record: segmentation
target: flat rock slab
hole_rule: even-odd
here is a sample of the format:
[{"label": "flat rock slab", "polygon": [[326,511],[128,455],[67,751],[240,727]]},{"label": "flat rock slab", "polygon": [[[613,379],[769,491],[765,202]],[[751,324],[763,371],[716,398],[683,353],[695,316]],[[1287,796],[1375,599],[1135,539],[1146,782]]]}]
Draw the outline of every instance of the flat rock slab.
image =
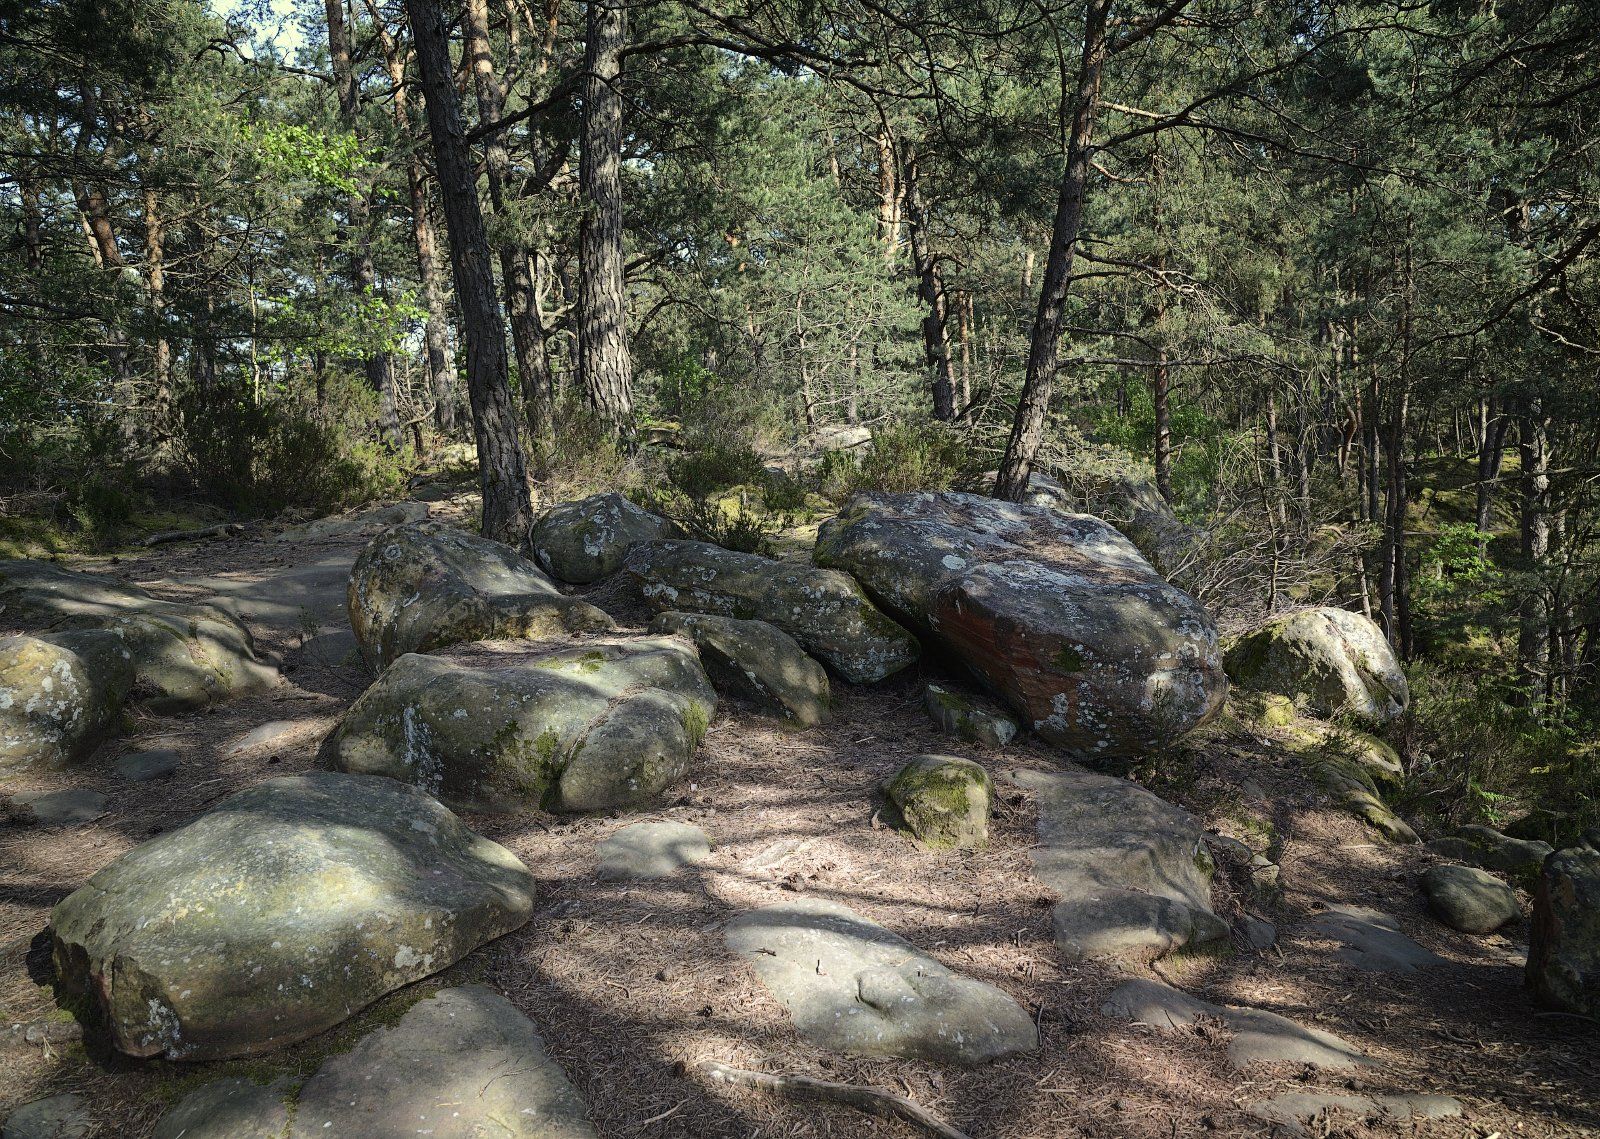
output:
[{"label": "flat rock slab", "polygon": [[587,1105],[548,1051],[535,1025],[504,998],[484,985],[442,990],[412,1007],[393,1028],[377,1029],[348,1053],[329,1058],[301,1090],[291,1139],[317,1139],[424,1135],[439,1139],[596,1139],[597,1133],[587,1119]]},{"label": "flat rock slab", "polygon": [[218,605],[245,621],[269,628],[283,635],[315,633],[320,628],[344,626],[347,589],[354,556],[348,549],[325,553],[312,560],[289,566],[257,566],[229,572],[173,578],[173,583],[211,593]]},{"label": "flat rock slab", "polygon": [[368,534],[382,527],[427,520],[430,508],[422,501],[404,501],[347,515],[335,515],[313,520],[288,529],[273,537],[277,542],[298,544],[308,542],[341,541]]},{"label": "flat rock slab", "polygon": [[1477,934],[1489,933],[1520,916],[1520,908],[1514,891],[1497,877],[1473,866],[1437,865],[1422,874],[1421,885],[1429,900],[1429,911],[1444,924],[1458,931]]},{"label": "flat rock slab", "polygon": [[0,1139],[77,1139],[88,1134],[93,1122],[87,1099],[81,1095],[70,1093],[31,1102],[20,1107],[9,1116],[0,1132]]},{"label": "flat rock slab", "polygon": [[227,754],[231,755],[274,745],[280,746],[304,726],[305,721],[287,720],[274,720],[260,725],[244,734],[228,748]]},{"label": "flat rock slab", "polygon": [[1052,912],[1056,942],[1069,960],[1115,957],[1155,958],[1182,946],[1226,939],[1229,927],[1210,909],[1210,881],[1215,867],[1205,845],[1203,828],[1193,816],[1127,780],[1081,771],[1050,773],[1021,769],[1010,774],[1010,781],[1034,794],[1038,802],[1037,846],[1032,851],[1035,876],[1062,897]]},{"label": "flat rock slab", "polygon": [[1110,993],[1100,1012],[1165,1032],[1189,1031],[1204,1018],[1222,1021],[1234,1034],[1228,1049],[1228,1058],[1233,1067],[1240,1070],[1253,1063],[1292,1063],[1339,1070],[1375,1063],[1338,1036],[1299,1024],[1289,1018],[1260,1009],[1215,1005],[1157,981],[1141,979],[1126,983]]},{"label": "flat rock slab", "polygon": [[261,1086],[243,1078],[227,1078],[203,1085],[185,1097],[157,1123],[149,1139],[283,1139],[289,1128],[289,1107],[294,1097],[288,1091]]},{"label": "flat rock slab", "polygon": [[597,876],[606,880],[662,878],[707,859],[711,852],[710,839],[700,827],[679,822],[664,821],[639,823],[624,827],[597,844],[598,865]]},{"label": "flat rock slab", "polygon": [[1281,1126],[1293,1134],[1328,1134],[1327,1128],[1309,1132],[1302,1125],[1337,1122],[1340,1116],[1348,1116],[1352,1122],[1379,1119],[1389,1123],[1401,1125],[1461,1116],[1463,1110],[1460,1101],[1450,1096],[1417,1094],[1393,1095],[1346,1095],[1299,1092],[1290,1092],[1245,1104],[1244,1111],[1258,1119]]},{"label": "flat rock slab", "polygon": [[173,775],[178,769],[180,762],[179,752],[172,749],[153,749],[124,753],[115,760],[115,770],[120,777],[131,782],[145,782]]},{"label": "flat rock slab", "polygon": [[1489,870],[1505,872],[1530,891],[1535,888],[1545,859],[1554,851],[1546,842],[1513,838],[1481,824],[1459,827],[1452,835],[1431,842],[1429,847],[1442,856]]},{"label": "flat rock slab", "polygon": [[475,948],[527,922],[533,908],[533,880],[526,867],[504,848],[474,833],[437,801],[398,780],[316,771],[269,781],[238,793],[186,825],[143,843],[96,874],[52,911],[53,957],[63,987],[91,999],[118,1049],[130,1055],[185,1060],[223,1059],[272,1051],[335,1025],[384,994],[444,968]]},{"label": "flat rock slab", "polygon": [[1008,995],[992,985],[952,972],[897,935],[841,905],[820,898],[765,907],[736,917],[724,928],[727,947],[751,967],[788,1012],[801,1036],[813,1045],[845,1054],[923,1059],[971,1067],[1038,1048],[1038,1035],[1032,1020]]},{"label": "flat rock slab", "polygon": [[1434,967],[1449,963],[1402,933],[1396,920],[1391,915],[1358,906],[1334,905],[1305,925],[1305,931],[1309,936],[1331,939],[1341,944],[1335,955],[1340,961],[1366,971],[1407,973],[1416,969]]},{"label": "flat rock slab", "polygon": [[15,794],[4,801],[4,813],[21,824],[47,827],[83,825],[107,814],[108,801],[105,795],[96,791],[81,788],[47,792],[28,792]]}]

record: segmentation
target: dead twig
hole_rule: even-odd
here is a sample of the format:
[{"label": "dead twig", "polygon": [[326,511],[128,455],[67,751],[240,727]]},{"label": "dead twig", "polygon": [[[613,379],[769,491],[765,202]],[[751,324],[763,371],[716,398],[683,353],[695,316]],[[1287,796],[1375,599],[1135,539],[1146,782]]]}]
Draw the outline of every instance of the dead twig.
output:
[{"label": "dead twig", "polygon": [[952,1127],[910,1099],[882,1088],[833,1082],[800,1075],[780,1075],[736,1068],[714,1061],[701,1061],[681,1068],[697,1072],[716,1082],[768,1091],[794,1098],[824,1100],[844,1104],[880,1118],[898,1118],[921,1128],[940,1139],[971,1139],[966,1134]]}]

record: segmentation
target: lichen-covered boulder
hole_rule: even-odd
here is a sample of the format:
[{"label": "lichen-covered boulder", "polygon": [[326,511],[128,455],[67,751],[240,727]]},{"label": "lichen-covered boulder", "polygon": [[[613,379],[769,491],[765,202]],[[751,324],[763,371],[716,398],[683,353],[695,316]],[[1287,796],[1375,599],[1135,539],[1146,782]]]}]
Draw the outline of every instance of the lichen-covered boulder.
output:
[{"label": "lichen-covered boulder", "polygon": [[924,706],[930,717],[942,730],[969,743],[977,743],[996,748],[1004,747],[1015,738],[1019,727],[1013,720],[982,707],[965,697],[938,685],[927,684],[924,695]]},{"label": "lichen-covered boulder", "polygon": [[1521,912],[1514,891],[1498,878],[1480,869],[1456,865],[1443,864],[1431,867],[1421,877],[1421,886],[1428,897],[1430,912],[1444,924],[1461,932],[1486,935],[1518,917]]},{"label": "lichen-covered boulder", "polygon": [[994,782],[982,766],[964,758],[942,755],[921,755],[907,764],[883,785],[885,796],[895,805],[909,830],[925,844],[936,849],[968,848],[980,849],[987,845]]},{"label": "lichen-covered boulder", "polygon": [[749,700],[803,726],[815,726],[829,718],[830,688],[826,670],[787,634],[768,622],[671,611],[659,614],[650,625],[650,632],[660,634],[682,633],[695,642],[702,663],[715,686]]},{"label": "lichen-covered boulder", "polygon": [[1546,859],[1535,894],[1525,980],[1537,997],[1555,1007],[1587,1017],[1600,1017],[1600,850],[1582,846],[1556,852]]},{"label": "lichen-covered boulder", "polygon": [[1460,827],[1453,834],[1433,841],[1429,845],[1437,854],[1486,869],[1506,873],[1530,891],[1535,890],[1545,860],[1554,850],[1549,844],[1535,840],[1514,838],[1486,826],[1474,824]]},{"label": "lichen-covered boulder", "polygon": [[555,505],[545,512],[532,527],[531,539],[534,556],[542,568],[563,582],[588,583],[618,572],[629,549],[637,542],[682,537],[680,527],[635,505],[619,493],[610,492]]},{"label": "lichen-covered boulder", "polygon": [[716,697],[691,643],[676,637],[586,641],[556,649],[519,642],[493,642],[400,657],[356,702],[323,744],[322,760],[338,770],[384,776],[417,785],[454,807],[507,812],[535,808],[567,812],[642,807],[683,776],[716,708]]},{"label": "lichen-covered boulder", "polygon": [[195,710],[227,698],[272,687],[281,680],[277,669],[258,658],[250,631],[234,616],[211,602],[175,602],[158,599],[142,589],[89,574],[76,573],[37,561],[0,562],[0,607],[32,626],[57,631],[104,629],[118,637],[131,656],[135,680],[132,697],[150,712],[165,714]]},{"label": "lichen-covered boulder", "polygon": [[1347,716],[1366,725],[1381,726],[1399,718],[1410,702],[1406,678],[1381,628],[1363,615],[1332,607],[1317,607],[1277,618],[1232,643],[1224,657],[1228,676],[1238,687],[1302,698],[1313,713],[1327,717]]},{"label": "lichen-covered boulder", "polygon": [[0,639],[0,775],[43,769],[59,769],[87,755],[116,726],[135,677],[131,652],[116,634],[98,630],[81,630],[36,637],[22,635]]},{"label": "lichen-covered boulder", "polygon": [[581,632],[606,632],[615,628],[615,621],[593,605],[564,595],[544,571],[509,547],[435,522],[396,526],[381,532],[365,547],[352,568],[348,591],[350,624],[367,661],[384,668],[404,654],[425,652],[444,646],[498,638],[550,640]]},{"label": "lichen-covered boulder", "polygon": [[[1118,471],[1059,471],[1058,477],[1037,471],[1031,474],[1022,501],[1026,504],[1050,507],[1067,514],[1088,514],[1105,520],[1126,536],[1162,576],[1170,578],[1180,573],[1191,559],[1194,549],[1203,536],[1200,531],[1182,522],[1159,492],[1152,469],[1131,468]],[[984,475],[980,490],[993,486],[995,472]]]},{"label": "lichen-covered boulder", "polygon": [[958,493],[860,495],[821,529],[814,557],[818,564],[850,571],[881,606],[941,641],[1049,741],[1091,756],[1127,756],[1165,745],[1215,715],[1227,691],[1213,621],[1197,601],[1161,579],[1127,538],[1096,518]]},{"label": "lichen-covered boulder", "polygon": [[534,879],[508,850],[474,833],[432,797],[395,780],[320,772],[269,781],[236,794],[184,826],[149,840],[116,860],[55,907],[51,917],[54,960],[61,983],[98,1008],[118,1049],[132,1056],[201,1061],[263,1053],[303,1039],[337,1024],[387,992],[437,972],[478,946],[526,923],[533,907]]},{"label": "lichen-covered boulder", "polygon": [[625,569],[639,584],[645,600],[659,610],[680,610],[767,622],[778,627],[851,684],[871,684],[890,676],[917,661],[921,649],[915,637],[878,610],[848,574],[723,549],[708,543],[685,541],[656,541],[636,544],[626,557]]}]

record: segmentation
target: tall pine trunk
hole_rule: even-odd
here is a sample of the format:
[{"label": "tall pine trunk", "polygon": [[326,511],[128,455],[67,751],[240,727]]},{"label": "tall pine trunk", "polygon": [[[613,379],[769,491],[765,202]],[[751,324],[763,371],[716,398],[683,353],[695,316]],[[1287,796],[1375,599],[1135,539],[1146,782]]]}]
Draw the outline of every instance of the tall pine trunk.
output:
[{"label": "tall pine trunk", "polygon": [[925,307],[922,323],[925,362],[929,370],[933,412],[937,420],[948,422],[956,417],[955,395],[956,383],[953,366],[949,325],[948,299],[938,261],[933,251],[930,237],[931,211],[920,189],[916,151],[911,143],[904,145],[906,159],[904,165],[905,198],[910,217],[911,248],[919,283],[918,293]]}]

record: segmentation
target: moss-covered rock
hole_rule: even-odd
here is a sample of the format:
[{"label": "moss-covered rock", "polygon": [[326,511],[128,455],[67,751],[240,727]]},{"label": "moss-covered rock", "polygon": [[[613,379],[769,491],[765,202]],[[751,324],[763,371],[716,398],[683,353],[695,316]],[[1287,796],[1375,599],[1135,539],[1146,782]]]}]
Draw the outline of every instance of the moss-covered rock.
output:
[{"label": "moss-covered rock", "polygon": [[322,746],[323,761],[338,770],[384,776],[420,786],[455,807],[505,812],[533,808],[575,812],[642,807],[683,776],[716,708],[715,694],[691,643],[675,637],[588,641],[554,650],[518,642],[497,642],[401,657],[359,698]]},{"label": "moss-covered rock", "polygon": [[1305,703],[1310,712],[1326,717],[1348,717],[1368,725],[1381,726],[1399,717],[1410,703],[1406,678],[1379,626],[1360,614],[1332,607],[1318,607],[1277,618],[1230,645],[1224,659],[1229,679],[1239,687],[1286,696]]},{"label": "moss-covered rock", "polygon": [[1280,733],[1289,750],[1301,759],[1308,775],[1331,794],[1352,813],[1395,843],[1409,844],[1420,841],[1412,827],[1397,815],[1382,797],[1385,791],[1400,787],[1404,773],[1398,754],[1387,743],[1365,732],[1302,719]]},{"label": "moss-covered rock", "polygon": [[987,846],[989,821],[993,796],[993,782],[986,769],[971,760],[947,755],[925,755],[915,758],[884,784],[884,794],[896,807],[910,832],[925,844],[936,849],[966,848],[979,849]]},{"label": "moss-covered rock", "polygon": [[1217,714],[1226,690],[1215,626],[1199,602],[1161,579],[1132,543],[1100,519],[960,493],[860,495],[819,532],[815,562],[854,573],[872,598],[898,618],[936,638],[1024,717],[1027,725],[1045,739],[1091,757],[1135,756],[1170,743]]},{"label": "moss-covered rock", "polygon": [[41,637],[17,636],[0,639],[0,776],[38,769],[59,769],[87,755],[117,724],[134,678],[132,654],[113,632],[82,630]]},{"label": "moss-covered rock", "polygon": [[1557,1008],[1583,1016],[1600,1018],[1600,852],[1587,846],[1557,851],[1545,861],[1535,896],[1526,973],[1527,984],[1540,999]]},{"label": "moss-covered rock", "polygon": [[1544,861],[1553,851],[1552,846],[1541,841],[1513,838],[1484,825],[1467,825],[1459,828],[1450,835],[1432,842],[1429,846],[1442,856],[1465,862],[1471,865],[1507,874],[1530,891],[1535,889]]},{"label": "moss-covered rock", "polygon": [[50,631],[106,630],[116,636],[130,655],[135,670],[132,696],[150,711],[165,714],[194,710],[236,695],[272,687],[281,681],[276,668],[258,658],[250,632],[238,619],[219,606],[206,602],[174,602],[162,600],[137,587],[36,562],[0,563],[0,607]]},{"label": "moss-covered rock", "polygon": [[610,492],[553,506],[540,517],[532,529],[531,544],[535,558],[543,569],[564,582],[589,583],[618,572],[629,549],[637,542],[683,537],[681,529],[670,521],[643,510],[618,493]]},{"label": "moss-covered rock", "polygon": [[444,968],[478,946],[524,924],[533,910],[533,877],[509,851],[467,829],[457,817],[420,790],[386,779],[321,772],[270,781],[240,792],[193,821],[132,849],[55,907],[51,917],[54,960],[62,985],[95,1005],[116,1047],[129,1055],[199,1061],[268,1052],[328,1029],[384,994]]},{"label": "moss-covered rock", "polygon": [[347,599],[351,625],[367,661],[384,668],[402,655],[486,639],[517,638],[537,641],[561,639],[573,633],[611,631],[616,623],[597,607],[565,595],[539,567],[507,546],[433,522],[397,526],[381,532],[363,550],[352,568]]},{"label": "moss-covered rock", "polygon": [[1018,726],[1014,720],[982,707],[970,699],[938,685],[928,684],[924,694],[924,707],[930,717],[940,729],[967,742],[998,748],[1006,746],[1017,734]]},{"label": "moss-covered rock", "polygon": [[916,638],[877,609],[849,574],[727,550],[708,543],[684,541],[656,541],[634,545],[624,567],[639,585],[644,599],[660,611],[676,610],[766,621],[794,638],[800,645],[852,684],[871,684],[895,674],[917,660],[921,650]]},{"label": "moss-covered rock", "polygon": [[825,669],[806,653],[797,641],[768,622],[670,611],[658,615],[650,625],[650,632],[660,634],[681,633],[695,642],[703,666],[715,686],[749,700],[803,726],[814,726],[827,720],[831,703],[830,686]]},{"label": "moss-covered rock", "polygon": [[1521,915],[1514,891],[1499,879],[1478,868],[1444,864],[1429,868],[1421,877],[1421,885],[1429,900],[1429,911],[1444,924],[1461,932],[1487,934]]}]

